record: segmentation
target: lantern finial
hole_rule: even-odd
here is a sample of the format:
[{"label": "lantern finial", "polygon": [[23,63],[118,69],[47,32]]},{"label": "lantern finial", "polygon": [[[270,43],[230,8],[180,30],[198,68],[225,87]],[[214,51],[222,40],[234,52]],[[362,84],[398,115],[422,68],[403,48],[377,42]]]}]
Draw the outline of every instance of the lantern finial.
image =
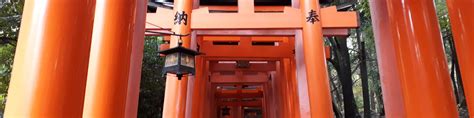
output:
[{"label": "lantern finial", "polygon": [[176,77],[179,79],[177,80],[181,80],[183,76],[184,76],[182,72],[178,71],[177,73],[176,71]]},{"label": "lantern finial", "polygon": [[190,34],[176,34],[174,31],[172,35],[177,36],[179,37],[178,42],[178,47],[181,47],[182,45],[182,38],[183,36],[187,36]]},{"label": "lantern finial", "polygon": [[182,45],[182,41],[180,36],[180,39],[178,41],[178,46],[181,47]]}]

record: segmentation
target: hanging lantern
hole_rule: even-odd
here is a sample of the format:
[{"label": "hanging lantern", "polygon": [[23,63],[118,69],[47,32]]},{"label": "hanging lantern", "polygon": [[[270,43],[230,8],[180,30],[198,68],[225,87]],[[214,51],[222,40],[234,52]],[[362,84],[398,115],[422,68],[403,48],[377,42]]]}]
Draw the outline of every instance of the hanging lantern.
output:
[{"label": "hanging lantern", "polygon": [[166,73],[175,74],[180,81],[184,75],[191,74],[195,74],[195,56],[200,54],[199,52],[183,47],[182,48],[181,35],[177,35],[181,37],[180,38],[178,42],[178,46],[170,49],[159,52],[161,54],[165,55],[165,64],[163,69],[163,73],[166,74]]}]

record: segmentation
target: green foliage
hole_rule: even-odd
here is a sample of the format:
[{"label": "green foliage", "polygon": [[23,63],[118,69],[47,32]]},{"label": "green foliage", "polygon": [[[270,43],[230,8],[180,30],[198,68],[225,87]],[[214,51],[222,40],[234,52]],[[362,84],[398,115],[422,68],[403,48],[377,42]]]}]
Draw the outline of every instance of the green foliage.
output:
[{"label": "green foliage", "polygon": [[163,104],[164,98],[165,83],[165,78],[162,77],[162,67],[164,62],[164,58],[160,57],[158,53],[159,51],[159,46],[162,42],[160,37],[146,37],[145,42],[143,61],[142,68],[142,73],[141,77],[140,90],[139,104],[138,115],[139,118],[151,118],[151,117],[155,118],[162,117]]},{"label": "green foliage", "polygon": [[12,40],[16,40],[16,39],[18,36],[18,32],[20,27],[21,17],[21,16],[23,9],[24,0],[12,0],[9,2],[3,3],[0,7],[0,38],[5,39],[5,38],[9,38]]},{"label": "green foliage", "polygon": [[0,112],[3,112],[5,105],[5,100],[7,93],[8,87],[12,69],[14,53],[15,51],[15,47],[11,45],[0,45]]},{"label": "green foliage", "polygon": [[443,34],[443,36],[450,35],[451,29],[450,25],[448,12],[445,0],[435,0],[436,10],[440,26],[441,30],[441,31]]},{"label": "green foliage", "polygon": [[440,27],[440,29],[443,39],[445,50],[446,55],[448,60],[448,63],[451,63],[452,55],[453,52],[450,50],[451,46],[450,41],[452,41],[452,36],[451,29],[448,12],[445,0],[435,0],[436,12],[437,12],[438,20]]}]

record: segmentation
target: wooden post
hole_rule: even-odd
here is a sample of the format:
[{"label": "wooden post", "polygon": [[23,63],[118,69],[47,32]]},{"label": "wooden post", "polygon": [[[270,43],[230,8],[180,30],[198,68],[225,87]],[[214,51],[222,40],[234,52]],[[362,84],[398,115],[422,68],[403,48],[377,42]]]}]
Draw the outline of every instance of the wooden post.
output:
[{"label": "wooden post", "polygon": [[296,66],[295,59],[290,59],[290,77],[292,84],[291,82],[292,87],[291,88],[291,92],[293,93],[292,98],[293,96],[293,102],[294,116],[295,118],[299,118],[301,117],[300,110],[299,97],[300,97],[298,92],[298,82],[296,73],[297,71]]},{"label": "wooden post", "polygon": [[203,105],[207,105],[204,101],[206,93],[205,95],[206,90],[207,91],[205,87],[206,84],[205,83],[208,79],[204,73],[205,72],[207,72],[207,68],[208,69],[203,58],[201,57],[197,57],[196,60],[196,75],[194,79],[195,79],[193,85],[194,83],[194,87],[192,90],[193,93],[191,111],[192,112],[190,117],[198,118],[202,118],[203,116]]},{"label": "wooden post", "polygon": [[474,13],[472,10],[474,5],[474,1],[470,0],[447,0],[447,4],[449,11],[450,20],[452,28],[456,50],[458,61],[459,59],[459,64],[462,76],[464,90],[468,105],[469,112],[474,114],[474,72],[473,74],[474,68],[474,63],[471,61],[474,60],[474,52],[472,52],[474,49]]},{"label": "wooden post", "polygon": [[92,42],[86,91],[86,95],[84,103],[84,112],[83,117],[136,117],[138,98],[141,63],[143,51],[144,37],[144,28],[146,8],[146,1],[142,0],[132,1],[97,0],[94,24],[94,30],[92,38]]},{"label": "wooden post", "polygon": [[90,48],[94,17],[94,11],[95,1],[85,2],[82,0],[25,0],[24,11],[22,17],[21,28],[19,36],[13,69],[4,116],[13,118],[18,117],[30,117],[34,118],[43,117],[53,118],[72,117],[81,117],[82,113],[85,89]]},{"label": "wooden post", "polygon": [[[164,105],[163,110],[163,117],[170,118],[185,118],[187,89],[188,78],[183,76],[183,80],[179,80],[173,75],[168,74],[167,79],[165,91]],[[191,40],[191,20],[193,4],[193,0],[175,0],[174,3],[174,15],[175,13],[174,21],[174,25],[172,31],[178,34],[185,35],[190,34],[187,36],[183,36],[182,39],[183,47],[190,48]],[[171,39],[170,48],[178,46],[178,41],[180,37],[176,36],[172,36]]]},{"label": "wooden post", "polygon": [[316,118],[332,118],[333,116],[331,97],[327,70],[325,56],[324,43],[323,39],[322,30],[321,20],[321,15],[319,3],[319,0],[301,0],[300,5],[302,14],[303,26],[303,41],[304,57],[304,61],[306,65],[306,71],[308,88],[310,107],[311,113],[311,117]]},{"label": "wooden post", "polygon": [[405,117],[404,100],[402,93],[402,89],[400,83],[399,76],[400,72],[397,70],[398,66],[395,62],[396,62],[396,55],[395,51],[394,44],[392,37],[391,29],[386,27],[390,26],[388,22],[390,20],[388,14],[387,1],[383,0],[370,0],[370,7],[372,18],[372,22],[376,46],[379,70],[380,70],[380,79],[382,90],[384,105],[385,112],[387,117],[395,117],[393,118],[401,117]]},{"label": "wooden post", "polygon": [[276,96],[272,96],[278,99],[277,104],[278,105],[277,110],[278,113],[280,113],[282,114],[278,116],[285,117],[289,117],[289,113],[290,113],[286,103],[288,99],[287,98],[286,88],[285,83],[286,79],[284,75],[285,75],[284,66],[284,60],[282,59],[276,62],[276,71],[275,75],[276,77],[274,81],[275,82],[274,87],[275,85],[276,94],[277,92]]},{"label": "wooden post", "polygon": [[289,58],[286,58],[282,60],[282,62],[281,66],[283,66],[283,71],[284,79],[282,80],[284,84],[284,92],[285,90],[284,96],[286,97],[285,104],[288,109],[287,111],[288,113],[288,117],[297,118],[295,115],[295,110],[293,106],[294,101],[293,97],[297,94],[292,91],[292,79],[290,69],[291,71],[290,60]]},{"label": "wooden post", "polygon": [[304,118],[311,117],[310,103],[307,80],[306,67],[304,60],[303,45],[302,32],[301,30],[297,30],[295,34],[295,67],[295,74],[297,81],[296,79],[298,90],[297,88],[298,93],[298,97],[300,112],[299,112],[301,117]]},{"label": "wooden post", "polygon": [[130,70],[129,78],[128,83],[127,97],[126,106],[125,117],[137,117],[139,98],[140,89],[140,85],[142,66],[143,55],[144,45],[144,36],[143,32],[145,32],[144,28],[146,23],[147,1],[145,0],[137,0],[136,14],[135,26],[134,39],[132,45],[132,50]]},{"label": "wooden post", "polygon": [[[429,0],[404,1],[402,0],[386,0],[386,7],[382,6],[371,9],[372,13],[376,13],[374,19],[374,24],[375,30],[380,30],[376,36],[377,45],[378,49],[383,48],[389,48],[378,55],[381,64],[382,80],[387,79],[393,79],[391,80],[382,81],[382,86],[387,92],[388,97],[383,98],[388,101],[388,105],[397,105],[395,106],[388,106],[391,110],[387,109],[387,114],[391,117],[431,117],[435,118],[458,117],[448,71],[441,39],[433,1]],[[371,4],[376,6],[384,3],[377,0],[380,3]],[[395,69],[394,74],[389,71],[391,68]],[[392,59],[385,58],[384,55],[389,55]],[[401,93],[402,99],[396,96]],[[397,112],[402,114],[390,113]],[[387,66],[392,64],[396,66]],[[386,83],[390,81],[395,83]],[[384,19],[384,21],[379,20]]]}]

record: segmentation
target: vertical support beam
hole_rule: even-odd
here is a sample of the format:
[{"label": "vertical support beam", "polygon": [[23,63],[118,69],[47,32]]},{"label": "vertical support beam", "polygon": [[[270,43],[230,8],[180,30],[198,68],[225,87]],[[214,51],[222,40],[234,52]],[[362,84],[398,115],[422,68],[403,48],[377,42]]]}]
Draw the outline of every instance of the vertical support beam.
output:
[{"label": "vertical support beam", "polygon": [[[205,66],[205,71],[203,71],[202,80],[203,78],[203,98],[202,103],[208,103],[210,102],[206,102],[210,99],[208,98],[209,96],[208,94],[210,87],[208,87],[209,83],[209,79],[210,80],[208,76],[209,70],[209,62],[205,59],[203,59],[203,66]],[[209,104],[205,104],[200,106],[202,112],[199,114],[201,114],[203,118],[209,118],[208,113],[209,115]]]},{"label": "vertical support beam", "polygon": [[221,109],[218,108],[218,104],[217,104],[219,100],[215,98],[217,97],[215,97],[216,91],[216,87],[218,87],[214,84],[210,83],[210,88],[211,88],[209,92],[210,97],[209,102],[210,100],[209,104],[210,102],[210,118],[218,118],[217,115],[217,113],[221,113],[217,111]]},{"label": "vertical support beam", "polygon": [[376,39],[382,42],[389,42],[386,44],[392,44],[394,52],[395,58],[394,62],[388,62],[397,64],[396,68],[399,73],[398,77],[401,86],[405,113],[405,117],[437,117],[441,118],[448,117],[457,117],[457,111],[453,94],[445,57],[434,7],[433,0],[418,0],[414,1],[396,0],[387,0],[387,4],[388,18],[390,22],[384,21],[390,30],[389,35],[390,39]]},{"label": "vertical support beam", "polygon": [[273,115],[274,113],[276,118],[283,117],[284,117],[284,113],[282,112],[285,112],[282,106],[281,102],[282,96],[280,92],[279,84],[278,82],[280,78],[279,78],[277,74],[279,65],[278,62],[274,62],[276,63],[277,70],[273,72],[270,73],[271,77],[272,78],[270,84],[271,82],[272,96],[272,105]]},{"label": "vertical support beam", "polygon": [[396,63],[396,54],[394,44],[395,39],[392,38],[392,33],[389,27],[391,21],[396,19],[389,19],[387,5],[387,0],[370,0],[370,7],[372,18],[372,22],[376,46],[378,62],[380,73],[380,79],[382,90],[384,105],[385,112],[387,117],[398,118],[406,116],[404,102],[401,85],[399,78],[400,73],[397,68],[401,68]]},{"label": "vertical support beam", "polygon": [[191,90],[193,94],[192,95],[191,110],[186,112],[190,113],[190,115],[189,116],[185,116],[191,118],[191,117],[196,118],[202,118],[203,108],[202,106],[205,105],[203,100],[206,94],[205,93],[206,89],[205,88],[205,83],[208,79],[204,76],[203,72],[206,72],[207,68],[207,67],[204,62],[204,60],[202,56],[197,56],[196,59],[196,72],[193,84],[193,89],[189,89]]},{"label": "vertical support beam", "polygon": [[281,68],[281,74],[280,74],[282,78],[281,80],[282,82],[282,86],[281,86],[283,90],[284,103],[284,107],[286,107],[287,116],[285,117],[290,117],[295,118],[294,114],[293,113],[292,103],[292,99],[293,93],[289,91],[290,87],[291,79],[289,76],[290,75],[289,72],[289,59],[287,58],[283,58],[285,59],[282,59],[280,64]]},{"label": "vertical support beam", "polygon": [[[196,81],[196,76],[188,76],[188,79],[187,88],[189,92],[186,93],[186,105],[184,107],[186,108],[184,108],[186,112],[184,114],[185,116],[183,117],[187,118],[191,118],[192,116],[193,111],[192,107],[195,102],[198,102],[193,100],[197,100],[198,99],[194,97],[195,93],[194,94],[195,89],[195,86],[198,86],[194,84],[198,81]],[[197,117],[199,116],[195,116],[193,117]],[[195,67],[197,67],[196,65]],[[197,60],[196,61],[197,63]]]},{"label": "vertical support beam", "polygon": [[134,39],[132,43],[132,50],[130,70],[129,78],[128,83],[127,97],[126,106],[125,117],[137,117],[140,88],[141,73],[142,67],[143,54],[144,46],[144,36],[146,20],[147,5],[147,1],[145,0],[136,0],[137,4],[135,17],[135,30],[137,30],[133,33]]},{"label": "vertical support beam", "polygon": [[[177,112],[178,118],[185,118],[186,112],[186,104],[188,95],[187,90],[188,92],[188,85],[189,79],[188,77],[184,77],[181,82],[179,79],[179,86],[178,90],[179,92],[178,101],[176,105],[177,105]],[[167,76],[167,80],[169,78],[170,76]],[[176,77],[174,75],[170,77]],[[177,78],[176,79],[177,81]]]},{"label": "vertical support beam", "polygon": [[470,0],[447,0],[447,4],[449,11],[450,20],[452,28],[454,39],[456,46],[456,51],[460,66],[465,93],[468,105],[469,112],[474,113],[474,64],[471,60],[474,60],[474,52],[472,52],[474,49],[474,12],[472,12],[472,8],[474,5],[474,1]]},{"label": "vertical support beam", "polygon": [[204,105],[202,105],[203,109],[202,110],[203,118],[212,118],[210,112],[211,108],[210,100],[212,99],[212,96],[210,92],[212,91],[212,89],[209,77],[209,61],[205,60],[204,62],[206,69],[207,70],[203,72],[204,88],[204,92],[203,90],[205,97],[204,95],[203,103],[207,103]]},{"label": "vertical support beam", "polygon": [[302,14],[303,14],[301,19],[303,24],[303,40],[304,58],[306,66],[306,71],[308,88],[309,94],[311,114],[311,117],[316,118],[332,118],[333,116],[331,97],[327,70],[325,56],[324,44],[322,32],[320,5],[319,4],[319,0],[301,0],[300,5]]},{"label": "vertical support beam", "polygon": [[231,106],[232,111],[231,112],[231,116],[233,116],[233,118],[240,118],[239,115],[239,109],[238,111],[239,107],[240,106]]},{"label": "vertical support beam", "polygon": [[276,71],[275,75],[276,77],[273,81],[275,82],[274,87],[277,93],[275,97],[277,98],[277,105],[278,105],[277,109],[277,113],[278,113],[282,114],[277,116],[279,117],[286,118],[290,116],[288,115],[289,111],[287,108],[286,101],[287,95],[285,89],[286,88],[285,85],[284,81],[285,81],[284,73],[283,60],[280,60],[274,63],[276,63]]},{"label": "vertical support beam", "polygon": [[299,118],[301,117],[300,110],[299,97],[300,99],[298,88],[298,84],[296,76],[296,66],[295,59],[290,59],[290,70],[289,70],[291,82],[291,93],[293,93],[292,98],[293,96],[293,106],[292,106],[294,110],[294,116],[295,118]]},{"label": "vertical support beam", "polygon": [[[242,109],[242,104],[237,105],[235,106],[236,108],[236,110],[235,114],[236,112],[236,117],[234,118],[242,118],[243,116],[242,117],[243,113],[242,114],[243,110],[242,112],[243,107]],[[242,85],[240,84],[238,85],[237,86],[237,94],[242,94]],[[242,103],[242,97],[239,96],[237,99],[238,102],[241,103]]]},{"label": "vertical support beam", "polygon": [[202,117],[203,118],[209,118],[205,116],[206,112],[206,107],[204,106],[208,105],[206,101],[207,97],[207,91],[209,91],[207,86],[207,82],[209,81],[208,75],[209,71],[209,65],[207,60],[203,57],[201,58],[203,70],[199,79],[202,79],[199,81],[203,81],[201,83],[200,91],[202,95],[199,101],[200,102],[198,106],[199,112],[198,116]]},{"label": "vertical support beam", "polygon": [[391,35],[396,39],[395,44],[397,55],[397,62],[399,65],[399,71],[402,72],[399,78],[402,86],[405,103],[406,111],[408,117],[457,117],[457,111],[449,76],[441,38],[439,33],[439,29],[433,1],[429,0],[406,1],[402,0],[387,0],[389,19],[400,19],[390,23],[390,27],[392,30],[392,34],[398,34],[396,35]]},{"label": "vertical support beam", "polygon": [[263,93],[262,102],[262,116],[263,118],[267,118],[269,117],[267,109],[268,109],[268,104],[267,106],[268,102],[267,104],[268,100],[266,99],[268,99],[266,91],[268,90],[267,88],[267,84],[262,84]]},{"label": "vertical support beam", "polygon": [[310,104],[309,91],[307,81],[306,70],[306,66],[304,62],[303,43],[302,35],[302,31],[300,30],[296,30],[295,33],[295,72],[297,80],[298,92],[299,99],[300,116],[304,118],[311,117]]},{"label": "vertical support beam", "polygon": [[138,99],[137,97],[139,88],[140,72],[143,47],[144,34],[144,28],[146,8],[146,4],[144,0],[131,1],[97,0],[95,15],[94,28],[90,58],[85,100],[84,103],[84,112],[83,117],[122,117],[131,116],[135,118]]},{"label": "vertical support beam", "polygon": [[[183,118],[185,116],[187,89],[188,78],[183,76],[183,80],[179,80],[173,75],[168,74],[166,83],[164,103],[163,110],[163,117]],[[172,31],[178,34],[184,35],[191,34],[191,20],[193,5],[193,0],[175,0],[174,3],[174,9],[175,13],[174,24]],[[191,40],[191,35],[187,36],[183,36],[182,39],[183,47],[190,48]],[[176,47],[178,43],[179,37],[177,36],[171,36],[170,47]]]},{"label": "vertical support beam", "polygon": [[[203,68],[202,69],[202,65],[199,65],[200,61],[200,56],[196,56],[195,61],[195,75],[191,76],[189,76],[188,80],[188,84],[187,89],[188,87],[190,92],[187,92],[187,94],[185,110],[186,111],[185,116],[186,118],[190,118],[194,115],[192,115],[193,111],[193,104],[198,101],[194,101],[198,99],[199,98],[196,98],[194,99],[196,93],[194,91],[196,90],[195,86],[200,86],[195,84],[200,80],[196,80],[197,78],[201,78],[198,75],[198,73],[201,73]],[[197,50],[197,36],[195,32],[193,32],[189,35],[191,36],[191,41],[190,48],[193,50]],[[197,115],[193,117],[198,117]],[[197,97],[199,97],[198,95]]]},{"label": "vertical support beam", "polygon": [[[266,118],[274,118],[276,114],[274,108],[275,110],[274,102],[273,102],[275,97],[272,96],[274,96],[273,94],[272,81],[270,80],[264,85],[266,88],[265,92],[266,108],[266,112],[268,117]],[[273,81],[273,78],[272,79]]]},{"label": "vertical support beam", "polygon": [[89,58],[89,52],[93,26],[95,1],[87,2],[80,0],[26,0],[22,20],[13,69],[4,117],[47,117],[51,118],[72,117],[81,117],[82,113],[83,104],[87,73],[87,65]]}]

